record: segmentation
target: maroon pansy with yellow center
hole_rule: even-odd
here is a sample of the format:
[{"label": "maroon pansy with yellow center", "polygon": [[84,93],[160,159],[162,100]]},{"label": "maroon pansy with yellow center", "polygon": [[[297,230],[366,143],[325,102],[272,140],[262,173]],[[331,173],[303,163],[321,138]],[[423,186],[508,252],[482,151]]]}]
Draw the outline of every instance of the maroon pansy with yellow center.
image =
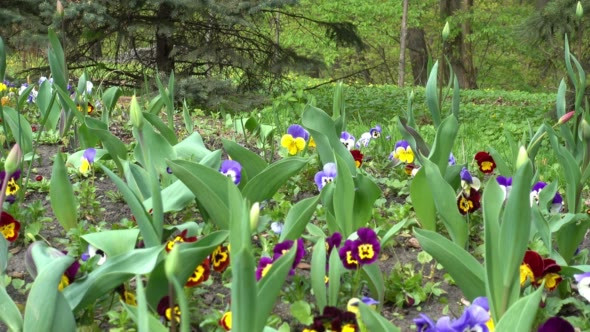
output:
[{"label": "maroon pansy with yellow center", "polygon": [[6,240],[10,242],[14,242],[18,237],[19,232],[20,228],[20,223],[16,220],[7,212],[3,211],[0,216],[0,231]]},{"label": "maroon pansy with yellow center", "polygon": [[477,210],[481,207],[481,196],[478,190],[471,187],[468,193],[463,191],[460,193],[457,199],[457,205],[461,214],[464,215],[468,213],[471,213]]},{"label": "maroon pansy with yellow center", "polygon": [[346,269],[355,270],[359,267],[359,261],[354,257],[354,253],[357,248],[353,240],[346,240],[343,246],[339,250],[339,256],[343,264]]},{"label": "maroon pansy with yellow center", "polygon": [[180,322],[181,312],[179,307],[176,303],[172,308],[170,298],[169,296],[164,296],[159,302],[157,307],[157,311],[160,316],[167,321],[171,321],[173,318],[178,323]]},{"label": "maroon pansy with yellow center", "polygon": [[561,267],[557,264],[555,260],[548,258],[544,259],[536,252],[528,249],[525,253],[523,261],[520,267],[520,283],[523,287],[528,280],[534,287],[538,287],[545,280],[545,286],[548,290],[552,290],[561,282],[562,278],[559,274]]},{"label": "maroon pansy with yellow center", "polygon": [[226,331],[230,331],[232,327],[232,315],[231,311],[227,311],[229,312],[225,312],[219,321],[219,325]]},{"label": "maroon pansy with yellow center", "polygon": [[304,332],[314,332],[333,331],[354,332],[359,331],[356,314],[349,311],[344,311],[332,306],[325,306],[322,315],[314,317],[312,325],[308,326],[303,329]]},{"label": "maroon pansy with yellow center", "polygon": [[221,273],[227,268],[230,262],[229,252],[229,248],[227,246],[219,245],[213,252],[210,257],[212,267],[214,271]]},{"label": "maroon pansy with yellow center", "polygon": [[489,153],[484,151],[481,151],[475,154],[474,158],[478,165],[481,172],[488,174],[493,172],[496,167],[496,163],[492,157]]},{"label": "maroon pansy with yellow center", "polygon": [[125,285],[121,284],[120,286],[116,288],[116,290],[120,297],[123,302],[129,305],[133,306],[137,306],[137,304],[136,297],[134,293],[126,289]]},{"label": "maroon pansy with yellow center", "polygon": [[351,155],[352,155],[355,162],[355,164],[357,168],[360,168],[363,162],[363,158],[364,156],[361,152],[360,150],[355,149],[350,151]]},{"label": "maroon pansy with yellow center", "polygon": [[185,228],[181,233],[176,235],[173,239],[169,240],[166,244],[165,249],[168,252],[170,252],[176,243],[190,242],[194,242],[197,241],[197,236],[187,237],[187,232],[188,232]]},{"label": "maroon pansy with yellow center", "polygon": [[355,250],[353,252],[353,257],[362,265],[370,264],[376,261],[380,251],[380,244],[376,234],[372,229],[368,228],[361,228],[357,231],[358,239],[354,241]]},{"label": "maroon pansy with yellow center", "polygon": [[193,287],[198,285],[205,281],[207,281],[210,275],[210,261],[207,257],[203,262],[196,267],[191,275],[188,279],[186,283],[186,287]]},{"label": "maroon pansy with yellow center", "polygon": [[[80,267],[80,264],[78,260],[76,260],[68,267],[62,276],[59,284],[58,285],[58,290],[61,291],[72,283],[74,282],[75,278]],[[65,255],[68,252],[64,252]]]}]

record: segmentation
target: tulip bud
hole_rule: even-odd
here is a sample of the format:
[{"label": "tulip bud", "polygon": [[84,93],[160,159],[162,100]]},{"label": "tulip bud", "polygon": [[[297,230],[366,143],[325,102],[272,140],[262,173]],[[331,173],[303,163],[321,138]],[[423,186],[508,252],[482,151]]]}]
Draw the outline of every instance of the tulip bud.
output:
[{"label": "tulip bud", "polygon": [[450,29],[449,22],[447,21],[442,31],[442,35],[443,41],[445,41],[447,40],[450,33]]},{"label": "tulip bud", "polygon": [[260,207],[258,202],[255,202],[252,206],[250,212],[250,227],[251,231],[253,231],[257,228],[258,224],[259,217],[260,213]]},{"label": "tulip bud", "polygon": [[584,11],[582,5],[580,1],[577,2],[576,11],[576,15],[579,19],[583,17]]},{"label": "tulip bud", "polygon": [[63,5],[60,0],[57,0],[56,10],[59,15],[63,17],[64,9]]},{"label": "tulip bud", "polygon": [[135,95],[132,98],[130,108],[130,116],[133,126],[139,129],[142,127],[143,123],[143,115],[140,108]]},{"label": "tulip bud", "polygon": [[22,152],[17,142],[12,148],[7,157],[4,164],[4,169],[5,171],[7,176],[9,176],[15,172],[18,168],[19,167],[22,156]]},{"label": "tulip bud", "polygon": [[590,140],[590,124],[585,120],[587,119],[583,119],[580,125],[581,127],[581,129],[582,139],[589,143]]},{"label": "tulip bud", "polygon": [[169,253],[165,261],[165,273],[168,278],[171,279],[175,276],[179,266],[180,266],[180,259],[179,246],[175,245]]},{"label": "tulip bud", "polygon": [[575,112],[576,111],[570,111],[559,118],[558,123],[560,125],[565,123],[571,119],[574,116]]},{"label": "tulip bud", "polygon": [[526,148],[523,146],[521,146],[519,150],[519,151],[516,162],[516,169],[517,169],[529,162],[529,157]]}]

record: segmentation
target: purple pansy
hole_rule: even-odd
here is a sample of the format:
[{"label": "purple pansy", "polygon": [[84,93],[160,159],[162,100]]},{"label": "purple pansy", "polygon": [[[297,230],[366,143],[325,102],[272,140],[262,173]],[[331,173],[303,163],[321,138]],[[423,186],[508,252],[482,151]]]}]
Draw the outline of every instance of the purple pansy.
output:
[{"label": "purple pansy", "polygon": [[460,172],[460,176],[461,180],[467,182],[465,183],[471,184],[473,183],[473,179],[470,173],[466,167],[463,167]]},{"label": "purple pansy", "polygon": [[452,151],[449,156],[448,162],[448,166],[449,165],[451,166],[456,164],[456,159],[453,154]]},{"label": "purple pansy", "polygon": [[487,299],[484,297],[477,297],[464,311],[461,317],[452,320],[449,316],[443,316],[435,323],[431,318],[424,314],[420,314],[418,318],[414,319],[418,332],[452,332],[475,331],[487,332],[489,329],[487,325],[491,318],[489,311],[489,307]]},{"label": "purple pansy", "polygon": [[359,238],[354,241],[355,249],[353,253],[353,256],[361,265],[370,264],[376,261],[380,251],[380,244],[376,234],[372,229],[368,228],[361,228],[356,232]]},{"label": "purple pansy", "polygon": [[273,262],[273,259],[269,257],[262,257],[259,262],[256,272],[256,280],[258,281],[263,277],[265,276],[268,271],[271,267]]},{"label": "purple pansy", "polygon": [[330,237],[326,238],[326,251],[327,255],[330,255],[331,251],[335,248],[339,247],[341,243],[342,239],[342,235],[338,232],[334,232]]},{"label": "purple pansy", "polygon": [[[292,240],[287,240],[280,243],[276,244],[273,250],[273,261],[276,261],[278,259],[292,248],[295,242]],[[290,275],[294,275],[294,270],[301,261],[305,254],[305,249],[303,239],[299,238],[296,243],[297,243],[296,253],[295,256],[290,273]]]},{"label": "purple pansy", "polygon": [[372,298],[367,296],[363,296],[361,299],[362,302],[367,305],[370,306],[379,304],[379,302]]},{"label": "purple pansy", "polygon": [[359,263],[356,259],[353,254],[357,247],[354,242],[355,241],[350,240],[346,240],[343,246],[339,250],[339,256],[343,264],[343,266],[347,269],[355,270],[359,267]]},{"label": "purple pansy", "polygon": [[372,137],[373,138],[375,139],[380,137],[382,130],[381,126],[379,125],[374,126],[376,127],[371,128],[369,132]]},{"label": "purple pansy", "polygon": [[[547,183],[540,181],[533,186],[530,195],[530,202],[531,206],[534,204],[538,204],[539,199],[539,195],[543,188],[547,187]],[[550,212],[556,213],[560,211],[562,207],[563,203],[563,199],[559,192],[556,192],[553,198],[551,207]]]},{"label": "purple pansy", "polygon": [[510,193],[512,184],[512,177],[509,177],[499,176],[495,179],[500,186],[503,191],[504,195],[504,199],[505,201],[508,197]]},{"label": "purple pansy", "polygon": [[235,184],[239,184],[241,177],[241,173],[242,167],[240,163],[236,161],[232,160],[224,160],[222,163],[219,171],[224,175],[230,178]]},{"label": "purple pansy", "polygon": [[93,163],[96,155],[96,149],[92,148],[89,148],[84,151],[83,156],[89,163]]},{"label": "purple pansy", "polygon": [[326,163],[324,166],[322,171],[317,172],[314,178],[316,184],[319,190],[321,191],[324,186],[331,182],[333,182],[337,174],[337,168],[335,163]]},{"label": "purple pansy", "polygon": [[302,137],[306,142],[309,138],[309,134],[308,131],[303,128],[302,126],[296,124],[292,124],[287,130],[287,133],[291,135],[294,138]]},{"label": "purple pansy", "polygon": [[341,134],[340,140],[348,150],[350,150],[354,148],[355,144],[355,137],[349,133],[345,131],[344,130]]},{"label": "purple pansy", "polygon": [[[11,203],[11,204],[15,202],[16,198],[15,196],[18,191],[20,188],[18,184],[17,185],[17,180],[20,178],[21,170],[16,170],[15,172],[8,177],[8,180],[6,190],[6,202]],[[0,174],[0,186],[1,186],[3,182],[6,175],[6,171],[1,171]]]},{"label": "purple pansy", "polygon": [[429,317],[426,315],[422,313],[420,313],[418,318],[413,319],[414,323],[416,324],[417,332],[434,332],[435,330],[435,324],[433,320]]},{"label": "purple pansy", "polygon": [[538,332],[575,332],[574,327],[566,320],[560,317],[551,317],[544,323],[538,328]]}]

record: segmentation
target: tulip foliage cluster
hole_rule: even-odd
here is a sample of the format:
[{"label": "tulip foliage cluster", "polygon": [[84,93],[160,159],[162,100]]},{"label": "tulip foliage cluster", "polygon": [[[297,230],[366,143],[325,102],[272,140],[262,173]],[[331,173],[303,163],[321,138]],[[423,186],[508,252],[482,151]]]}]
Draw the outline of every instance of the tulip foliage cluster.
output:
[{"label": "tulip foliage cluster", "polygon": [[[222,139],[223,149],[211,150],[197,131],[185,104],[183,116],[187,136],[179,140],[174,121],[175,82],[173,73],[167,85],[156,79],[160,94],[148,101],[132,96],[128,114],[134,144],[128,146],[110,130],[112,113],[123,91],[116,86],[105,90],[99,99],[86,73],[81,76],[76,87],[70,86],[63,50],[55,33],[50,31],[48,57],[52,77],[17,89],[8,83],[0,83],[2,125],[5,133],[16,143],[6,156],[0,179],[0,275],[7,269],[9,244],[23,237],[20,222],[2,208],[22,204],[42,131],[57,131],[61,137],[75,140],[77,153],[55,155],[49,187],[50,204],[56,220],[69,235],[80,227],[71,169],[80,182],[94,183],[97,173],[104,174],[117,189],[132,214],[133,225],[78,235],[83,252],[67,253],[39,240],[28,246],[25,264],[34,281],[22,313],[7,293],[5,285],[0,284],[0,320],[13,331],[74,331],[82,316],[93,316],[96,304],[115,293],[122,309],[141,331],[191,330],[194,314],[192,290],[209,283],[229,282],[230,293],[214,325],[221,329],[236,331],[277,331],[271,314],[289,279],[302,275],[303,262],[309,261],[309,298],[315,305],[302,329],[306,331],[398,331],[382,314],[386,287],[378,261],[384,247],[405,224],[388,225],[387,230],[371,227],[375,203],[383,195],[373,175],[363,169],[364,153],[373,141],[386,142],[380,124],[356,137],[347,130],[347,112],[341,86],[336,87],[331,115],[311,104],[305,106],[298,123],[290,125],[277,143],[283,158],[271,162],[232,140]],[[581,194],[590,175],[590,138],[589,111],[584,101],[585,73],[566,45],[566,67],[576,92],[574,111],[566,112],[566,80],[560,82],[556,105],[559,122],[531,130],[517,143],[511,136],[508,156],[486,146],[467,163],[459,163],[453,154],[460,121],[459,85],[451,73],[451,112],[443,119],[441,90],[437,87],[439,64],[433,65],[426,89],[426,100],[436,132],[434,141],[428,145],[415,123],[410,94],[407,115],[394,119],[402,139],[392,144],[389,159],[394,167],[403,167],[410,183],[409,194],[418,224],[413,231],[422,248],[445,268],[470,303],[459,318],[419,316],[414,321],[418,331],[528,331],[533,327],[539,303],[548,296],[571,293],[567,281],[576,280],[580,294],[590,301],[590,267],[575,253],[590,225]],[[314,192],[290,206],[282,223],[271,223],[277,241],[268,246],[262,213],[286,184],[303,175]],[[566,184],[541,182],[535,158],[543,141],[548,140],[562,167]],[[474,224],[482,220],[484,260],[472,254]],[[37,130],[21,114],[26,102],[37,105],[41,116]],[[166,216],[186,212],[192,219],[181,223],[171,222]],[[4,80],[6,57],[0,38],[0,79]],[[542,326],[570,324],[561,318],[555,318]],[[540,253],[529,245],[536,240],[545,249]],[[166,122],[158,116],[162,108],[166,113]],[[262,252],[253,244],[264,243]]]}]

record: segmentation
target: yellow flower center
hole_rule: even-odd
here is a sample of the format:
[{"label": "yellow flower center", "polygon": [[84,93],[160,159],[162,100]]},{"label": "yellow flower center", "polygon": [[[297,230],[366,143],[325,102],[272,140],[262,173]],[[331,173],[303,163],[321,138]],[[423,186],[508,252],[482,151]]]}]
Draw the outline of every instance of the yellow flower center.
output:
[{"label": "yellow flower center", "polygon": [[356,160],[355,161],[356,168],[360,168],[361,164],[360,161]]},{"label": "yellow flower center", "polygon": [[193,272],[194,273],[190,276],[188,281],[191,282],[199,282],[204,275],[205,271],[205,269],[202,265],[198,265]]},{"label": "yellow flower center", "polygon": [[491,171],[493,168],[493,163],[489,161],[483,161],[481,164],[481,169],[484,171]]},{"label": "yellow flower center", "polygon": [[221,320],[224,328],[228,330],[228,331],[231,330],[232,326],[232,315],[231,310],[230,312],[226,312],[222,317]]},{"label": "yellow flower center", "polygon": [[61,291],[66,287],[69,286],[70,282],[68,277],[64,274],[65,275],[62,275],[60,282],[58,285],[58,290]]},{"label": "yellow flower center", "polygon": [[17,193],[20,187],[19,187],[14,178],[12,178],[8,181],[6,191],[6,195],[10,195],[8,196],[14,195]]},{"label": "yellow flower center", "polygon": [[137,306],[136,298],[134,294],[126,290],[125,289],[124,296],[124,302],[129,305],[133,306]]},{"label": "yellow flower center", "polygon": [[175,308],[167,308],[165,312],[165,315],[166,319],[170,321],[172,318],[173,313],[174,315],[174,317],[177,322],[181,322],[180,321],[181,312],[178,306],[173,307]]},{"label": "yellow flower center", "polygon": [[172,249],[176,243],[180,243],[184,242],[184,239],[180,236],[176,236],[175,238],[167,242],[166,247],[166,248],[168,252],[172,250]]},{"label": "yellow flower center", "polygon": [[212,256],[213,258],[213,263],[214,267],[218,267],[222,264],[226,262],[229,256],[228,251],[224,251],[222,247],[223,246],[218,246],[214,251]]},{"label": "yellow flower center", "polygon": [[558,285],[561,280],[561,276],[559,274],[553,273],[547,273],[543,278],[544,281],[545,279],[545,286],[548,290],[552,290]]},{"label": "yellow flower center", "polygon": [[525,281],[530,280],[530,282],[534,282],[535,281],[533,272],[528,264],[521,264],[520,269],[520,285],[522,286],[527,282]]},{"label": "yellow flower center", "polygon": [[281,146],[287,149],[290,155],[294,155],[303,150],[305,146],[305,141],[302,137],[293,138],[293,136],[289,134],[286,134],[282,136],[281,141]]},{"label": "yellow flower center", "polygon": [[360,259],[372,259],[375,255],[374,251],[373,246],[372,244],[363,244],[358,247],[358,252]]},{"label": "yellow flower center", "polygon": [[6,90],[7,90],[7,86],[3,83],[0,83],[0,92],[2,92]]},{"label": "yellow flower center", "polygon": [[400,160],[402,162],[408,163],[412,163],[414,160],[414,154],[411,148],[411,147],[404,148],[402,147],[398,147],[395,152],[394,155],[395,158]]},{"label": "yellow flower center", "polygon": [[489,332],[494,332],[495,330],[495,326],[492,318],[491,318],[486,322],[486,326],[488,327]]},{"label": "yellow flower center", "polygon": [[268,272],[272,266],[272,264],[268,264],[262,269],[261,273],[261,277],[264,277]]},{"label": "yellow flower center", "polygon": [[8,239],[15,237],[15,223],[11,223],[7,225],[0,226],[0,231],[5,238]]},{"label": "yellow flower center", "polygon": [[349,323],[341,327],[341,332],[355,332],[356,330],[356,326],[353,324]]},{"label": "yellow flower center", "polygon": [[328,284],[329,280],[329,277],[326,275],[325,274],[324,279],[325,284]]},{"label": "yellow flower center", "polygon": [[466,212],[470,211],[473,207],[473,202],[462,196],[461,197],[459,204],[459,208],[463,211]]},{"label": "yellow flower center", "polygon": [[91,166],[90,162],[85,158],[83,157],[81,157],[81,163],[79,169],[80,173],[84,175],[86,175],[90,172]]},{"label": "yellow flower center", "polygon": [[308,143],[308,147],[316,147],[316,144],[313,138],[313,137],[310,136],[309,142]]},{"label": "yellow flower center", "polygon": [[349,265],[358,265],[358,261],[356,260],[352,257],[352,253],[351,251],[347,251],[346,254],[346,260]]}]

